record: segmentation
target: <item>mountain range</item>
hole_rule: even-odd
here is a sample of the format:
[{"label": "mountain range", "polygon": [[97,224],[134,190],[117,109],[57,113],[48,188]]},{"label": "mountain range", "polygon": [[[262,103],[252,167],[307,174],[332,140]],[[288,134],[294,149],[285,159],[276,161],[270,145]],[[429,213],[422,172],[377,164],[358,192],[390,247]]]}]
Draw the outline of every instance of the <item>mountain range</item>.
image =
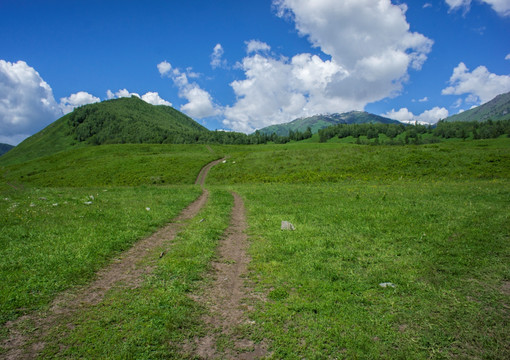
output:
[{"label": "mountain range", "polygon": [[387,118],[366,112],[358,111],[350,111],[352,112],[316,115],[309,117],[305,117],[296,119],[288,123],[273,125],[258,130],[260,133],[269,135],[273,133],[280,136],[288,136],[290,131],[297,132],[295,131],[305,132],[309,126],[313,134],[316,133],[321,129],[334,125],[341,124],[356,124],[373,123],[400,124],[399,121]]}]

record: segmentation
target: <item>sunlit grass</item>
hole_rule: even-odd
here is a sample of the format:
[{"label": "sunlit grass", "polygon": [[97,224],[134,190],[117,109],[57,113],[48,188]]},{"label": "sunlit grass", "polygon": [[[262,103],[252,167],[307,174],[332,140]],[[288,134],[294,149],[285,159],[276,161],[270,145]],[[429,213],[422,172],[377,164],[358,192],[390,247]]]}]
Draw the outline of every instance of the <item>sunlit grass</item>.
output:
[{"label": "sunlit grass", "polygon": [[326,144],[298,143],[277,146],[273,145],[253,147],[248,151],[232,152],[229,162],[212,169],[208,179],[209,184],[305,183],[320,183],[353,181],[375,181],[388,182],[402,180],[432,182],[440,180],[460,180],[510,178],[510,139],[502,138],[495,140],[487,140],[445,143],[417,146],[372,146],[330,143]]},{"label": "sunlit grass", "polygon": [[[274,358],[442,358],[452,356],[480,358],[504,358],[510,355],[507,309],[508,295],[502,288],[510,278],[510,185],[507,181],[469,183],[444,182],[431,184],[394,183],[390,185],[377,184],[269,185],[235,186],[244,197],[249,210],[252,261],[251,273],[259,291],[267,294],[268,301],[259,303],[253,316],[262,331],[255,334],[256,339],[269,339]],[[296,226],[296,231],[280,231],[281,220],[289,221]],[[385,282],[392,282],[396,288],[379,286]]]},{"label": "sunlit grass", "polygon": [[1,284],[0,289],[0,320],[1,324],[31,310],[38,309],[47,304],[58,293],[72,286],[85,283],[116,254],[132,246],[135,241],[149,234],[170,220],[199,195],[201,190],[194,186],[172,186],[168,187],[96,188],[62,189],[29,189],[21,191],[11,191],[2,193],[0,200],[0,269]]},{"label": "sunlit grass", "polygon": [[160,259],[154,272],[147,278],[145,283],[135,289],[115,288],[110,291],[103,302],[82,312],[73,321],[73,329],[69,330],[65,324],[55,328],[48,338],[44,356],[51,358],[90,358],[131,359],[186,358],[182,345],[186,341],[193,342],[193,338],[204,331],[200,318],[204,311],[189,295],[192,291],[196,291],[215,253],[215,249],[230,220],[230,212],[233,202],[232,194],[224,190],[212,190],[208,204],[190,223],[180,235],[162,249],[157,249],[156,254],[165,249],[165,255]]}]

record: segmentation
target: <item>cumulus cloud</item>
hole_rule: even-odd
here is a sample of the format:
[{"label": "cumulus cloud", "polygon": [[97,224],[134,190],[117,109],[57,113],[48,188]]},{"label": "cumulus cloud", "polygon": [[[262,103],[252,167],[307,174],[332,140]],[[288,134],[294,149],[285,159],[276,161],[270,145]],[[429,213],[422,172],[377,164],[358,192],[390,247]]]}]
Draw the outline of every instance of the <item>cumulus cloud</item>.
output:
[{"label": "cumulus cloud", "polygon": [[161,76],[163,76],[169,73],[172,68],[170,63],[169,63],[165,60],[157,65],[158,71],[160,72]]},{"label": "cumulus cloud", "polygon": [[101,99],[83,91],[77,92],[79,93],[72,94],[68,97],[61,98],[59,106],[64,115],[71,112],[77,107],[88,104],[93,103],[99,102]]},{"label": "cumulus cloud", "polygon": [[2,60],[0,60],[0,132],[1,136],[0,141],[11,144],[16,145],[24,139],[35,132],[40,130],[63,114],[55,100],[51,87],[44,81],[38,72],[24,61],[20,61],[13,63]]},{"label": "cumulus cloud", "polygon": [[505,60],[510,60],[510,53],[506,55]]},{"label": "cumulus cloud", "polygon": [[148,92],[141,96],[138,93],[130,92],[126,89],[120,89],[114,93],[110,90],[107,90],[107,98],[110,99],[121,98],[126,97],[130,97],[134,96],[139,98],[150,104],[155,105],[160,105],[173,106],[170,102],[160,97],[158,92]]},{"label": "cumulus cloud", "polygon": [[164,99],[160,97],[158,92],[148,92],[143,95],[137,93],[131,92],[124,88],[125,89],[120,89],[115,93],[110,90],[107,90],[107,98],[110,99],[121,98],[126,97],[130,97],[134,96],[139,98],[150,104],[155,105],[164,105],[171,106],[172,104]]},{"label": "cumulus cloud", "polygon": [[172,106],[172,103],[160,97],[158,92],[147,92],[147,93],[141,96],[141,99],[150,104],[155,105],[161,105]]},{"label": "cumulus cloud", "polygon": [[398,94],[409,75],[409,69],[420,70],[432,46],[432,41],[419,33],[410,32],[405,15],[406,5],[393,5],[390,0],[367,0],[349,1],[327,0],[316,1],[300,0],[275,0],[274,4],[280,17],[291,18],[301,36],[306,36],[313,46],[318,48],[331,59],[323,60],[320,56],[304,53],[288,58],[269,54],[270,46],[257,40],[247,42],[247,55],[239,66],[245,72],[245,80],[232,81],[231,85],[238,99],[234,105],[226,107],[224,124],[238,131],[251,131],[268,125],[292,120],[297,117],[318,113],[360,110],[368,103]]},{"label": "cumulus cloud", "polygon": [[140,95],[137,93],[132,93],[128,91],[128,90],[124,88],[125,89],[120,89],[116,92],[114,93],[110,90],[111,89],[107,90],[107,97],[108,99],[112,99],[119,98],[136,96],[136,97],[140,98]]},{"label": "cumulus cloud", "polygon": [[393,109],[382,116],[392,119],[394,119],[404,123],[414,123],[416,122],[420,124],[433,124],[439,121],[439,120],[447,118],[449,114],[448,110],[446,108],[435,107],[425,111],[421,114],[417,115],[414,114],[406,108],[402,108],[397,111]]},{"label": "cumulus cloud", "polygon": [[[478,0],[478,2],[485,3],[489,5],[501,16],[510,16],[510,1],[506,0]],[[445,0],[449,7],[451,11],[459,10],[463,10],[465,12],[469,12],[472,1],[470,0]]]},{"label": "cumulus cloud", "polygon": [[248,54],[256,52],[265,52],[270,51],[270,47],[267,43],[259,41],[260,40],[251,40],[245,42],[247,48],[247,52]]},{"label": "cumulus cloud", "polygon": [[188,68],[186,73],[177,68],[172,68],[171,64],[165,61],[157,65],[160,75],[170,77],[179,90],[179,97],[186,99],[188,102],[180,107],[180,110],[184,112],[192,118],[199,119],[218,115],[222,112],[218,106],[214,104],[211,96],[207,91],[202,89],[198,84],[189,81],[190,73],[193,78],[194,73]]},{"label": "cumulus cloud", "polygon": [[469,70],[465,64],[461,62],[453,71],[453,73],[449,80],[449,86],[441,91],[443,95],[458,95],[469,94],[467,101],[483,103],[489,101],[499,94],[510,91],[510,75],[497,75],[489,72],[485,66],[480,66],[471,72]]},{"label": "cumulus cloud", "polygon": [[210,63],[212,68],[215,69],[220,67],[224,67],[228,66],[226,60],[222,58],[224,53],[224,51],[222,45],[218,43],[215,47],[214,46],[213,52],[211,55],[211,61]]}]

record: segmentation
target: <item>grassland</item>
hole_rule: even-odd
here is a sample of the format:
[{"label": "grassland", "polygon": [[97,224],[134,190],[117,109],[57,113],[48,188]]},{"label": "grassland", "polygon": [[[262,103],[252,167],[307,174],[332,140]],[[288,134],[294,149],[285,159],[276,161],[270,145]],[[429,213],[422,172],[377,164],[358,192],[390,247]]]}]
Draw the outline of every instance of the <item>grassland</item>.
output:
[{"label": "grassland", "polygon": [[[158,263],[157,270],[147,278],[143,285],[135,289],[120,287],[111,290],[104,301],[98,307],[92,307],[79,314],[71,331],[64,325],[55,328],[46,340],[48,344],[43,355],[48,358],[87,358],[132,359],[181,358],[182,354],[182,344],[187,341],[191,342],[193,337],[205,332],[199,316],[205,311],[189,297],[189,293],[197,291],[215,253],[215,249],[219,240],[229,223],[233,199],[231,194],[224,190],[219,189],[211,191],[210,200],[207,205],[171,245],[171,249]],[[62,344],[66,351],[59,351]]]},{"label": "grassland", "polygon": [[[336,358],[509,358],[510,237],[510,138],[493,140],[455,141],[419,146],[364,146],[331,142],[323,144],[308,142],[258,146],[210,146],[120,145],[92,148],[57,154],[32,163],[3,167],[4,179],[12,184],[1,187],[0,212],[7,215],[2,225],[12,234],[1,237],[3,248],[14,249],[0,257],[2,277],[13,271],[11,298],[33,298],[25,304],[13,302],[1,311],[4,321],[30,310],[44,308],[55,294],[65,288],[84,283],[116,253],[167,220],[201,191],[190,185],[203,164],[227,154],[228,161],[213,168],[207,180],[212,199],[200,215],[192,221],[141,287],[129,291],[115,287],[101,304],[74,318],[72,329],[58,325],[47,340],[46,357],[86,358],[185,358],[181,345],[206,331],[199,319],[204,310],[185,295],[208,290],[203,280],[219,237],[227,225],[232,200],[227,191],[234,190],[243,196],[248,210],[251,261],[249,279],[262,300],[252,304],[251,323],[237,330],[250,340],[265,342],[272,357],[321,359]],[[55,259],[63,249],[79,248],[88,229],[99,237],[109,234],[105,246],[112,249],[108,256],[101,250],[103,239],[90,240],[87,250],[68,256],[72,265],[85,259],[95,266],[69,275],[67,268],[76,267]],[[23,287],[35,263],[30,256],[40,259],[50,276],[30,293]],[[279,230],[281,220],[292,221],[297,230],[286,232]],[[83,187],[87,176],[97,182],[94,189]],[[84,231],[73,240],[69,232]],[[383,282],[391,282],[395,287],[380,287]],[[112,235],[126,235],[118,243]],[[84,205],[94,195],[93,205]]]},{"label": "grassland", "polygon": [[[508,311],[510,211],[510,182],[499,181],[417,183],[399,182],[386,185],[371,182],[360,184],[246,185],[235,187],[245,198],[249,211],[252,262],[251,275],[259,291],[267,295],[270,301],[258,303],[258,309],[252,316],[260,328],[251,332],[256,340],[271,339],[274,358],[369,358],[416,359],[457,357],[462,358],[505,358],[509,356]],[[286,219],[296,226],[296,231],[281,232],[279,223]],[[391,282],[395,287],[381,288],[380,283]]]},{"label": "grassland", "polygon": [[192,184],[204,164],[221,157],[221,151],[217,153],[212,152],[203,145],[158,145],[142,144],[138,145],[124,144],[122,145],[107,145],[76,149],[29,161],[25,163],[7,166],[0,168],[3,178],[0,189],[4,188],[24,186],[54,187],[123,186]]},{"label": "grassland", "polygon": [[229,162],[212,170],[208,179],[209,184],[303,183],[323,183],[353,181],[370,181],[391,182],[399,180],[432,182],[440,180],[461,180],[510,178],[510,154],[508,137],[495,140],[464,141],[454,141],[430,145],[398,147],[388,146],[365,146],[331,143],[324,144],[308,143],[296,143],[258,147],[232,149]]},{"label": "grassland", "polygon": [[115,255],[128,248],[137,240],[149,234],[175,216],[200,194],[200,189],[193,186],[167,187],[151,187],[144,186],[130,188],[28,189],[21,191],[11,191],[0,199],[1,224],[0,241],[0,275],[2,282],[0,293],[0,320],[2,324],[6,321],[32,310],[39,309],[47,304],[58,293],[70,287],[86,283],[103,266]]}]

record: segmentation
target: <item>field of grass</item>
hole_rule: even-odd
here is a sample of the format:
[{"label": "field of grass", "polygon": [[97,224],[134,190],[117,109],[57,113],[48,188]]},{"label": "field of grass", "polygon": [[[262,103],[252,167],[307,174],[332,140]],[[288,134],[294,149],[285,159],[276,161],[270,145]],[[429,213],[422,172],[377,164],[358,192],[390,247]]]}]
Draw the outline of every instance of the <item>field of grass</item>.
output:
[{"label": "field of grass", "polygon": [[[46,340],[48,344],[43,355],[48,358],[131,359],[182,358],[182,343],[186,341],[192,342],[193,338],[205,331],[199,319],[205,310],[189,297],[190,292],[197,291],[210,262],[215,255],[215,249],[219,240],[229,223],[233,199],[231,194],[223,189],[210,191],[210,199],[207,206],[192,220],[190,224],[167,248],[167,254],[159,260],[157,268],[139,288],[129,289],[122,287],[112,289],[102,303],[81,313],[73,320],[75,325],[71,331],[65,324],[55,328]],[[156,249],[155,254],[159,253],[163,249]],[[66,351],[60,351],[62,345]]]},{"label": "field of grass", "polygon": [[204,164],[221,157],[222,153],[216,154],[207,149],[205,145],[153,145],[147,144],[139,145],[126,144],[122,145],[111,145],[97,146],[71,150],[19,164],[0,167],[0,173],[3,178],[0,184],[0,189],[9,187],[5,183],[10,183],[18,187],[22,185],[45,187],[133,186],[148,184],[164,185],[169,184],[192,184]]},{"label": "field of grass", "polygon": [[207,182],[213,184],[299,183],[323,183],[348,181],[352,180],[389,182],[397,180],[422,181],[428,182],[442,180],[458,180],[510,178],[510,139],[503,138],[498,140],[459,141],[417,146],[372,146],[329,143],[325,144],[305,143],[251,147],[242,152],[232,150],[229,162],[212,169]]},{"label": "field of grass", "polygon": [[[251,277],[260,292],[267,294],[268,301],[258,303],[256,312],[251,316],[261,328],[251,334],[255,340],[270,339],[273,358],[390,358],[394,359],[443,358],[506,358],[510,357],[508,313],[510,274],[510,181],[496,181],[413,183],[395,183],[384,185],[378,183],[285,185],[281,184],[235,186],[236,190],[244,197],[249,211],[252,262]],[[280,231],[281,220],[289,221],[296,226],[296,231]],[[379,284],[390,282],[396,286],[383,288]]]},{"label": "field of grass", "polygon": [[[314,139],[298,143],[246,146],[166,145],[112,145],[73,150],[30,162],[1,168],[3,179],[0,188],[0,226],[0,275],[9,281],[1,284],[2,323],[34,309],[43,309],[59,291],[86,282],[113,256],[170,219],[200,194],[200,188],[191,185],[203,164],[226,155],[228,160],[212,168],[206,183],[212,195],[209,204],[180,235],[141,288],[129,290],[114,287],[102,304],[91,308],[73,320],[73,329],[57,327],[50,336],[43,356],[75,358],[180,358],[183,344],[206,331],[199,320],[203,310],[187,296],[199,290],[220,236],[228,223],[232,201],[229,191],[234,190],[244,198],[248,213],[251,261],[249,279],[268,300],[256,302],[250,316],[255,323],[239,330],[249,338],[266,343],[273,358],[418,358],[509,358],[510,250],[510,138],[492,140],[454,141],[418,146],[369,146],[341,143],[313,143]],[[296,226],[296,231],[280,231],[280,221],[288,220]],[[395,286],[381,287],[387,281]]]},{"label": "field of grass", "polygon": [[149,234],[173,218],[200,194],[201,190],[195,186],[179,186],[157,187],[142,186],[126,188],[83,188],[63,189],[45,188],[3,192],[0,201],[0,273],[1,282],[0,293],[0,325],[20,315],[47,305],[56,294],[72,286],[86,283],[103,266],[115,255],[128,248],[137,240]]}]

